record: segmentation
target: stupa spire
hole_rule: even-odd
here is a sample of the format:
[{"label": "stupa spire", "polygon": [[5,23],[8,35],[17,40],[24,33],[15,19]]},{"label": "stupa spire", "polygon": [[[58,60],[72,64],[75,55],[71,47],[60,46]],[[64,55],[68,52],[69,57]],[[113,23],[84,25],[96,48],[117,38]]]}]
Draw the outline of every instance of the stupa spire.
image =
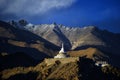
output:
[{"label": "stupa spire", "polygon": [[64,44],[62,42],[62,46],[60,52],[59,50],[59,54],[58,54],[53,58],[66,58],[67,56],[65,53],[64,48]]},{"label": "stupa spire", "polygon": [[62,47],[60,51],[58,52],[61,53],[65,53],[64,48],[64,44],[62,42]]}]

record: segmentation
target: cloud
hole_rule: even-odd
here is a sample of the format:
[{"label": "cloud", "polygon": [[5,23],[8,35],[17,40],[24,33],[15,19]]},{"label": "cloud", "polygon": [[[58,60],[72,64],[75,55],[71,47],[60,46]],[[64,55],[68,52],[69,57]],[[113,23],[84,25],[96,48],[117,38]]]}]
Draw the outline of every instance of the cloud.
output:
[{"label": "cloud", "polygon": [[59,9],[66,8],[70,6],[78,0],[0,0],[0,10],[1,10],[3,14],[12,14],[19,15],[17,14],[22,15],[30,15],[43,14],[48,12],[54,9]]}]

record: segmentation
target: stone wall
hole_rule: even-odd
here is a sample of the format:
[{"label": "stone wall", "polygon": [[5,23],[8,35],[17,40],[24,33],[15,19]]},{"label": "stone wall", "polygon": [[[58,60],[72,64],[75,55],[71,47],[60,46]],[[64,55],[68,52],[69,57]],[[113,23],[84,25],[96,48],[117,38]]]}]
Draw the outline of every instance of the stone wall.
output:
[{"label": "stone wall", "polygon": [[63,64],[73,62],[79,61],[79,57],[71,57],[67,58],[47,58],[43,61],[48,65],[50,65],[56,63],[54,62],[58,60]]}]

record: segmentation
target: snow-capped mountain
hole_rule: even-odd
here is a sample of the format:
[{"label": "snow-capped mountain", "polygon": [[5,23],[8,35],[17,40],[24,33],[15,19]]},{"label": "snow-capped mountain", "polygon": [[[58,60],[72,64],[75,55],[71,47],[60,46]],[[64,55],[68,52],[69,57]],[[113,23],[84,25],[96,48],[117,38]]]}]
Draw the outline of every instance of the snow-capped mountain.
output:
[{"label": "snow-capped mountain", "polygon": [[49,24],[44,24],[36,25],[29,23],[26,21],[22,20],[22,21],[17,21],[19,22],[16,24],[20,24],[20,22],[22,23],[22,29],[24,29],[30,31],[35,34],[36,34],[54,44],[58,46],[62,46],[61,45],[63,42],[66,49],[67,50],[78,50],[84,48],[91,47],[95,47],[99,48],[99,49],[109,53],[119,54],[120,46],[117,44],[120,44],[120,34],[111,33],[111,32],[105,30],[101,30],[96,27],[92,26],[87,26],[82,28],[78,27],[68,27],[61,25],[55,24],[57,23]]},{"label": "snow-capped mountain", "polygon": [[[1,35],[0,33],[1,38],[1,42],[0,44],[4,46],[1,46],[0,51],[3,52],[7,51],[11,53],[14,53],[14,51],[21,51],[30,54],[32,57],[40,59],[38,58],[42,57],[41,59],[47,55],[50,57],[54,57],[57,53],[56,52],[60,49],[62,43],[64,43],[65,50],[68,50],[65,52],[69,52],[73,54],[71,55],[76,55],[80,56],[85,55],[85,56],[91,54],[94,60],[95,55],[102,57],[102,58],[108,56],[107,58],[109,58],[113,64],[114,63],[119,64],[119,62],[118,62],[120,54],[119,55],[120,49],[120,34],[111,33],[111,32],[105,30],[101,30],[96,27],[92,26],[82,27],[84,28],[74,27],[68,27],[61,25],[55,24],[57,23],[49,24],[44,24],[36,25],[26,22],[28,21],[22,20],[22,22],[20,21],[16,22],[16,20],[9,24],[5,22],[1,22],[1,26],[0,24],[1,30],[0,28]],[[98,54],[99,51],[103,54],[102,56]],[[35,52],[35,48],[36,49],[39,51]],[[95,49],[90,49],[93,48]],[[11,50],[14,49],[16,50]],[[33,50],[34,48],[34,51],[31,50]],[[38,54],[41,53],[43,54]],[[58,47],[59,45],[60,47]],[[54,44],[51,44],[52,43]]]}]

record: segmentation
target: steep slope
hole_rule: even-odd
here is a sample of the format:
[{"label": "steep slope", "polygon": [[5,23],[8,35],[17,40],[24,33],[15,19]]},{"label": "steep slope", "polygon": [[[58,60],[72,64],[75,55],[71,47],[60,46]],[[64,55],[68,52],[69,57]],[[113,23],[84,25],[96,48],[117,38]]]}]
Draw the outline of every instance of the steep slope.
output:
[{"label": "steep slope", "polygon": [[72,28],[70,29],[68,28],[69,31],[67,31],[67,27],[64,28],[63,26],[61,29],[66,36],[67,36],[70,41],[72,45],[72,48],[70,49],[74,49],[73,50],[81,46],[92,45],[105,45],[105,43],[100,39],[96,36],[92,34],[92,30],[93,31],[97,28],[93,26],[87,26],[89,27],[79,28]]},{"label": "steep slope", "polygon": [[67,47],[70,51],[70,49],[73,50],[78,50],[90,47],[94,47],[99,49],[108,53],[117,54],[119,54],[120,46],[119,47],[120,41],[119,43],[120,39],[120,34],[117,34],[109,32],[105,30],[101,30],[96,27],[92,26],[88,26],[83,28],[76,27],[72,28],[74,27],[67,27],[62,25],[52,24],[42,24],[42,25],[26,26],[28,25],[24,26],[25,29],[30,31],[36,34],[53,43],[56,45],[60,46],[62,41],[65,45],[65,47]]},{"label": "steep slope", "polygon": [[91,33],[97,28],[93,26],[89,26],[84,28],[74,28],[62,26],[63,25],[52,24],[48,25],[50,24],[43,24],[41,25],[34,25],[34,27],[30,26],[27,26],[27,25],[23,27],[26,28],[28,30],[29,30],[34,33],[44,38],[49,41],[50,41],[55,44],[60,46],[61,42],[65,43],[66,47],[68,47],[70,49],[75,49],[81,46],[88,45],[97,45],[102,46],[102,45],[104,46],[105,45],[104,41],[101,40],[103,39],[100,39],[95,35]]},{"label": "steep slope", "polygon": [[67,52],[69,56],[70,55],[72,57],[86,57],[93,60],[98,61],[106,61],[112,65],[115,66],[120,67],[120,61],[119,63],[120,59],[120,55],[119,54],[115,54],[107,53],[96,48],[95,48],[89,47],[91,48],[81,49],[83,50],[69,51]]},{"label": "steep slope", "polygon": [[[61,46],[61,43],[64,43],[64,45],[67,51],[69,51],[70,50],[77,54],[74,55],[79,55],[78,53],[80,53],[84,54],[84,50],[83,53],[81,50],[83,50],[83,49],[88,52],[85,54],[91,58],[94,54],[95,53],[103,53],[101,54],[95,54],[98,56],[103,58],[105,57],[106,59],[106,55],[108,56],[112,63],[114,63],[118,65],[120,63],[116,60],[119,60],[120,53],[120,34],[110,32],[105,30],[101,30],[96,27],[92,26],[82,27],[84,28],[74,27],[68,27],[61,25],[55,24],[57,23],[52,24],[48,24],[34,25],[25,21],[22,21],[22,27],[21,29],[25,30],[30,31],[54,44],[58,46]],[[92,52],[94,51],[93,49],[87,50],[84,49],[91,48],[89,47],[97,49],[96,52]],[[21,24],[20,21],[16,24]],[[52,53],[51,55],[53,55]],[[89,56],[90,55],[92,56]]]},{"label": "steep slope", "polygon": [[96,61],[100,60],[104,61],[108,61],[109,59],[110,58],[106,55],[104,54],[106,53],[104,53],[99,50],[95,48],[89,48],[85,49],[76,51],[69,51],[68,54],[72,57],[81,57],[86,56],[88,58],[92,59]]},{"label": "steep slope", "polygon": [[105,30],[101,30],[96,27],[92,26],[87,26],[89,27],[79,28],[72,28],[67,31],[66,28],[68,27],[62,28],[61,28],[63,32],[68,38],[70,41],[72,45],[72,49],[74,50],[78,50],[85,49],[90,47],[94,47],[99,49],[108,53],[117,54],[119,54],[120,46],[119,47],[120,41],[119,43],[120,38],[120,34],[117,34],[109,32]]},{"label": "steep slope", "polygon": [[45,57],[51,57],[55,55],[55,54],[59,49],[59,47],[58,47],[44,39],[28,31],[21,29],[16,28],[5,22],[1,21],[0,22],[0,46],[1,44],[0,49],[0,53],[6,53],[10,54],[11,53],[22,52],[27,54],[33,57],[33,58],[41,60],[42,59]]},{"label": "steep slope", "polygon": [[3,80],[17,80],[15,79],[19,80],[23,79],[28,80],[105,80],[103,79],[108,80],[119,80],[120,76],[120,69],[113,67],[109,65],[105,67],[99,67],[95,66],[93,61],[90,59],[84,58],[80,58],[80,61],[76,62],[72,62],[63,64],[62,62],[55,61],[57,62],[53,64],[48,66],[46,64],[43,60],[43,62],[39,64],[34,67],[18,67],[10,69],[5,70],[1,72],[0,73],[1,77],[0,78]]},{"label": "steep slope", "polygon": [[61,26],[59,25],[58,25],[55,23],[49,25],[47,24],[36,25],[29,23],[25,20],[19,20],[18,22],[14,21],[10,21],[9,24],[13,25],[14,27],[19,28],[21,29],[30,31],[42,37],[50,42],[51,42],[58,46],[61,46],[61,43],[64,43],[64,47],[65,46],[67,50],[71,48],[71,45],[69,39],[67,39],[67,38],[64,34],[64,32],[63,34],[59,27]]},{"label": "steep slope", "polygon": [[70,49],[71,48],[71,44],[69,40],[60,29],[60,25],[58,25],[54,23],[54,24],[47,25],[47,24],[36,25],[32,26],[30,25],[29,24],[24,27],[26,29],[38,35],[51,42],[55,44],[56,45],[61,46],[62,43],[64,43],[64,47],[65,45],[66,49]]}]

